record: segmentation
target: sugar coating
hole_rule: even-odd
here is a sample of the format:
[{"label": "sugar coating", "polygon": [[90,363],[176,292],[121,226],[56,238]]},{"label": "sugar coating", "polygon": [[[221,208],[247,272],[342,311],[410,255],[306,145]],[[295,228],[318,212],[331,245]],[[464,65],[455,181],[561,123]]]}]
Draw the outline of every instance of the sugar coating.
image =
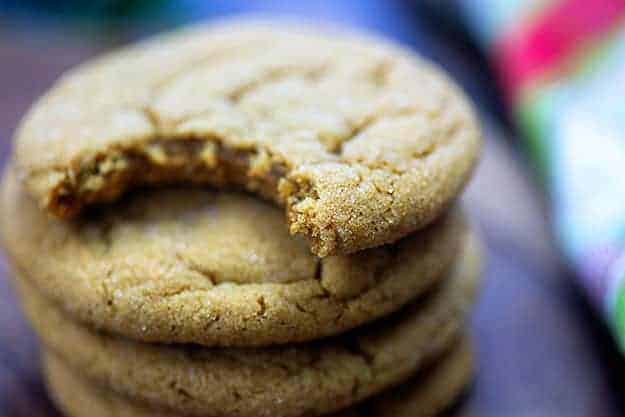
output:
[{"label": "sugar coating", "polygon": [[379,39],[303,26],[250,23],[227,24],[189,29],[143,42],[88,62],[67,73],[28,111],[15,136],[16,165],[21,179],[43,208],[61,217],[72,217],[89,205],[114,200],[129,189],[144,184],[159,184],[176,182],[245,188],[284,207],[290,233],[303,235],[319,257],[352,252],[392,242],[434,221],[458,194],[468,178],[479,153],[481,135],[471,108],[458,88],[442,72],[406,50]]}]

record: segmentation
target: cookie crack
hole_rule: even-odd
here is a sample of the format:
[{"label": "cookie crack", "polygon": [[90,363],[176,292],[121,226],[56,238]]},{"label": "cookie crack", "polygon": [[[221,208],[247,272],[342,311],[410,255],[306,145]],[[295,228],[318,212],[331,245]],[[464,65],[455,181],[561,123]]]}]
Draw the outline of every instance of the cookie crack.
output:
[{"label": "cookie crack", "polygon": [[266,301],[264,296],[259,296],[256,300],[256,302],[259,308],[257,312],[256,311],[256,315],[260,317],[264,316],[267,310],[267,308]]},{"label": "cookie crack", "polygon": [[176,380],[171,380],[168,385],[169,389],[173,391],[177,396],[181,397],[184,401],[188,401],[195,400],[195,397],[187,390],[183,387],[180,386]]},{"label": "cookie crack", "polygon": [[278,82],[287,78],[298,75],[309,81],[314,82],[323,76],[328,70],[328,65],[320,65],[309,68],[302,68],[285,66],[271,69],[261,76],[238,87],[226,94],[226,98],[234,105],[238,104],[248,95],[268,84]]},{"label": "cookie crack", "polygon": [[390,59],[382,59],[373,69],[371,72],[371,80],[374,85],[379,88],[385,87],[388,83],[388,79],[395,66],[394,61]]},{"label": "cookie crack", "polygon": [[375,122],[378,118],[376,115],[367,117],[360,123],[353,125],[350,132],[346,136],[341,138],[334,143],[332,147],[327,147],[328,151],[336,155],[341,156],[343,153],[343,148],[345,144],[355,139],[364,131]]},{"label": "cookie crack", "polygon": [[212,51],[207,55],[203,56],[198,59],[191,59],[185,67],[177,70],[160,79],[152,86],[150,94],[151,97],[150,102],[154,102],[162,91],[166,89],[176,82],[188,75],[203,68],[234,56],[246,55],[250,52],[257,52],[262,46],[268,43],[260,40],[253,40],[251,39],[236,48],[231,47],[223,49],[219,49]]},{"label": "cookie crack", "polygon": [[214,272],[207,269],[201,266],[189,259],[184,256],[178,252],[176,252],[175,257],[178,261],[184,264],[188,270],[197,273],[203,277],[214,287],[219,283]]}]

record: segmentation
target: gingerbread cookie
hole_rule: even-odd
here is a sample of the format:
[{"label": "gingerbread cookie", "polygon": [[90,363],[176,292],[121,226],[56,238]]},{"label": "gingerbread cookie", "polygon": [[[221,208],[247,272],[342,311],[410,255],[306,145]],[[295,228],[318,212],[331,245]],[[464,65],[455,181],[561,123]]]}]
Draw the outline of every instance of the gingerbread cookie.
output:
[{"label": "gingerbread cookie", "polygon": [[261,346],[270,344],[305,341],[339,333],[397,310],[445,276],[451,267],[465,236],[466,227],[460,213],[456,210],[423,231],[392,244],[347,255],[318,258],[310,253],[304,242],[290,236],[283,226],[281,213],[272,205],[242,194],[193,189],[153,190],[133,194],[123,201],[72,221],[61,221],[39,210],[35,202],[23,191],[15,177],[9,173],[6,177],[0,194],[0,207],[3,213],[0,223],[5,246],[14,267],[71,314],[88,324],[141,341],[195,343],[211,346]]},{"label": "gingerbread cookie", "polygon": [[450,278],[437,290],[394,315],[338,336],[304,344],[258,348],[208,348],[188,345],[170,346],[135,342],[91,330],[67,318],[21,278],[17,281],[26,311],[44,345],[89,379],[123,395],[186,415],[201,416],[212,415],[246,417],[262,415],[298,416],[303,415],[322,415],[348,407],[401,382],[425,367],[458,339],[468,311],[472,303],[479,274],[479,260],[474,246],[469,245]]},{"label": "gingerbread cookie", "polygon": [[284,207],[291,232],[305,235],[317,256],[352,252],[393,242],[431,223],[451,204],[469,177],[479,153],[481,135],[472,108],[454,83],[435,67],[401,47],[373,37],[301,25],[238,22],[190,29],[134,45],[91,61],[65,74],[29,111],[15,135],[16,162],[20,178],[42,207],[61,217],[72,217],[88,205],[115,200],[127,190],[144,184],[187,183],[243,187]]},{"label": "gingerbread cookie", "polygon": [[[473,369],[473,359],[468,340],[464,340],[443,357],[436,364],[390,392],[382,394],[353,408],[335,413],[331,417],[435,417],[453,405],[471,380]],[[48,388],[56,404],[70,417],[172,417],[180,415],[174,412],[156,409],[124,397],[107,389],[95,386],[66,365],[52,354],[45,354],[44,365]]]}]

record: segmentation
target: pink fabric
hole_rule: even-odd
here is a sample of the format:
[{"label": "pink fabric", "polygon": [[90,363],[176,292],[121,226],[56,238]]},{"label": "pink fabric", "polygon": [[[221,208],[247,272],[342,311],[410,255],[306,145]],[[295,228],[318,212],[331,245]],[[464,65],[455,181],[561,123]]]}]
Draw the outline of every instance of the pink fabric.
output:
[{"label": "pink fabric", "polygon": [[566,0],[556,3],[512,33],[506,34],[496,46],[494,57],[502,75],[502,82],[505,90],[513,99],[524,84],[539,77],[547,71],[556,67],[573,54],[585,43],[614,26],[625,16],[625,0]]}]

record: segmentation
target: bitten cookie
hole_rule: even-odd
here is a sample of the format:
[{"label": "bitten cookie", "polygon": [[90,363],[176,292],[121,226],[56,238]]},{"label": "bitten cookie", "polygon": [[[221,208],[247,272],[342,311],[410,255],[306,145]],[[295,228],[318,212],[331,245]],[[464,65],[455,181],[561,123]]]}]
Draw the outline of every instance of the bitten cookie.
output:
[{"label": "bitten cookie", "polygon": [[[437,363],[390,392],[384,393],[353,408],[333,414],[332,417],[435,417],[453,405],[469,383],[473,372],[473,358],[469,342],[465,339],[437,362]],[[68,417],[172,417],[180,415],[170,411],[159,410],[126,398],[107,389],[95,386],[71,369],[51,353],[45,353],[44,358],[44,366],[48,389],[55,402]]]},{"label": "bitten cookie", "polygon": [[255,198],[241,194],[194,189],[156,190],[134,193],[123,201],[72,221],[61,221],[39,210],[35,202],[25,194],[9,169],[0,192],[1,225],[3,240],[12,265],[71,314],[88,324],[141,341],[192,343],[227,346],[254,346],[310,340],[342,332],[396,310],[443,278],[451,266],[466,233],[466,227],[459,211],[455,210],[425,230],[395,243],[347,255],[318,258],[312,255],[303,242],[290,236],[285,229],[278,209]]},{"label": "bitten cookie", "polygon": [[17,280],[25,309],[44,345],[89,379],[118,393],[186,415],[201,416],[211,415],[236,417],[322,415],[345,408],[402,382],[426,366],[458,340],[467,313],[472,303],[479,274],[479,260],[473,245],[469,245],[450,278],[436,291],[392,316],[335,337],[304,344],[256,349],[208,348],[189,346],[170,346],[139,343],[93,331],[66,318],[22,279]]},{"label": "bitten cookie", "polygon": [[152,39],[91,61],[65,74],[29,111],[15,135],[16,163],[20,178],[42,207],[61,217],[71,217],[90,204],[114,200],[125,191],[142,184],[189,183],[242,187],[284,206],[291,233],[305,235],[317,256],[353,252],[395,241],[432,222],[450,205],[469,177],[479,153],[481,135],[473,111],[455,84],[436,68],[403,48],[379,39],[321,28],[283,24],[241,22],[194,28]]}]

